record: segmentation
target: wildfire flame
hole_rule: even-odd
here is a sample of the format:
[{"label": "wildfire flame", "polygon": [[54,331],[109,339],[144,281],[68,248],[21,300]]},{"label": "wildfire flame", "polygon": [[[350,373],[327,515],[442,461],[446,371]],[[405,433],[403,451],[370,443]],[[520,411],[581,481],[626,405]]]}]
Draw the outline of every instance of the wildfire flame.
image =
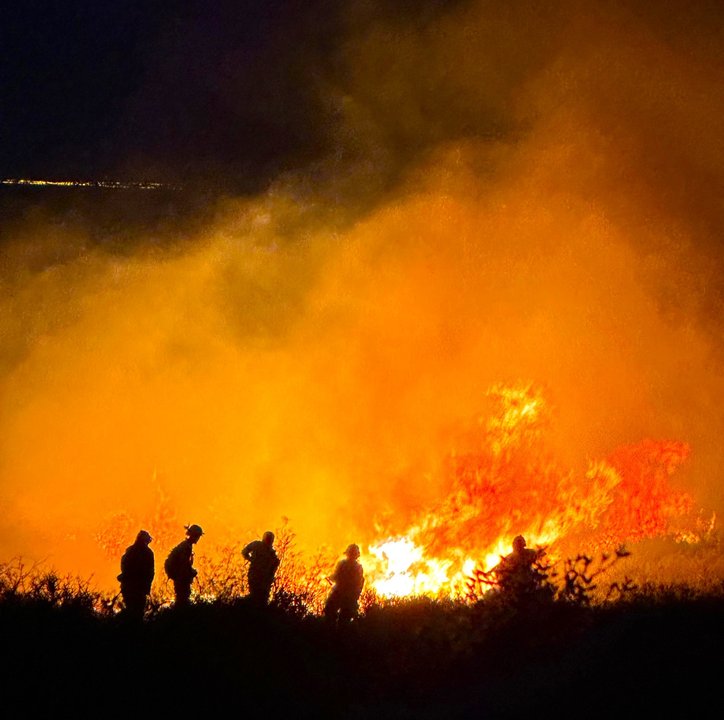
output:
[{"label": "wildfire flame", "polygon": [[[435,508],[420,508],[413,521],[401,532],[384,533],[369,545],[362,558],[368,584],[380,597],[460,597],[465,593],[467,581],[475,570],[491,571],[511,549],[514,536],[523,534],[529,547],[545,548],[549,561],[561,560],[567,553],[593,548],[608,551],[623,544],[649,538],[669,536],[692,544],[700,540],[700,530],[691,517],[692,497],[671,487],[669,479],[690,454],[684,442],[647,440],[615,449],[607,458],[589,460],[586,470],[577,472],[558,461],[549,446],[549,427],[552,415],[541,390],[529,384],[516,386],[495,385],[487,392],[488,410],[454,430],[450,452],[441,464],[441,482],[447,493]],[[156,514],[147,521],[162,548],[171,547],[179,522],[169,505],[171,499],[161,492]],[[117,557],[134,524],[126,514],[119,513],[95,539],[111,557]]]},{"label": "wildfire flame", "polygon": [[[458,436],[458,445],[450,454],[444,470],[449,493],[439,508],[421,514],[420,520],[401,535],[385,538],[370,545],[367,560],[372,586],[380,596],[459,595],[474,568],[490,571],[510,550],[514,535],[523,534],[530,546],[546,547],[553,558],[571,540],[603,548],[673,533],[673,520],[685,518],[692,509],[692,497],[669,486],[668,479],[689,455],[689,447],[683,442],[646,440],[638,444],[619,448],[606,459],[590,461],[587,471],[581,476],[555,462],[546,447],[543,429],[548,419],[542,392],[529,385],[516,387],[495,386],[489,393],[496,407],[493,415],[479,418]],[[697,536],[689,530],[685,535],[690,541]]]}]

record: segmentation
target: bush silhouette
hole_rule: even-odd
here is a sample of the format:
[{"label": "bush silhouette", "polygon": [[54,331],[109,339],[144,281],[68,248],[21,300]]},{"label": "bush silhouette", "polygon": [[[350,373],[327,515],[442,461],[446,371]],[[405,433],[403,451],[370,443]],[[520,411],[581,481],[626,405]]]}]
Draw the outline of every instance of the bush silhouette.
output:
[{"label": "bush silhouette", "polygon": [[0,566],[0,630],[4,644],[0,672],[11,679],[4,700],[29,702],[41,713],[65,711],[88,717],[112,703],[113,709],[143,714],[198,711],[216,714],[256,709],[259,716],[378,718],[559,717],[563,707],[582,714],[594,699],[599,715],[616,716],[624,706],[644,716],[669,716],[678,706],[693,714],[719,698],[717,667],[707,657],[717,650],[724,612],[724,583],[703,591],[686,586],[632,585],[607,590],[600,578],[624,554],[594,560],[584,554],[562,564],[556,576],[551,567],[540,568],[555,591],[526,604],[515,603],[484,585],[480,594],[452,601],[426,598],[382,599],[369,592],[360,620],[344,632],[332,632],[319,616],[314,574],[294,583],[281,575],[269,608],[259,610],[244,602],[244,586],[232,552],[216,564],[220,577],[207,576],[197,602],[184,612],[168,611],[159,596],[154,596],[144,624],[132,627],[122,622],[117,599],[94,590],[89,583],[17,561]]}]

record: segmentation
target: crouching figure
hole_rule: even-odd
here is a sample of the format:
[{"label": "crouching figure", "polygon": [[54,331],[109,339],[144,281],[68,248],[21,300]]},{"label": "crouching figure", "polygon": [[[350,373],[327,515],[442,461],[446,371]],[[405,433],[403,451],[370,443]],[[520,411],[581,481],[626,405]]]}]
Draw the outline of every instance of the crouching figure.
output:
[{"label": "crouching figure", "polygon": [[499,564],[492,571],[497,580],[500,590],[506,598],[515,603],[526,603],[538,599],[542,599],[544,588],[545,575],[538,569],[537,565],[543,554],[543,550],[536,550],[526,547],[526,542],[523,536],[519,535],[513,539],[513,552],[503,558]]}]

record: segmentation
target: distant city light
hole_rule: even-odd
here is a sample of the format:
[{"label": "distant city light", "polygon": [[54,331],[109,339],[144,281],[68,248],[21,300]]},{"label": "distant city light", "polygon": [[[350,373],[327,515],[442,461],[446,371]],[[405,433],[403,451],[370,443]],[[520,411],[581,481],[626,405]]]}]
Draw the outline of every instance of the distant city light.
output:
[{"label": "distant city light", "polygon": [[147,190],[170,189],[177,190],[182,188],[177,186],[154,182],[141,181],[135,182],[127,182],[104,180],[92,180],[88,181],[70,180],[15,179],[2,179],[0,184],[5,185],[42,187],[81,187],[100,188],[123,189],[142,189]]}]

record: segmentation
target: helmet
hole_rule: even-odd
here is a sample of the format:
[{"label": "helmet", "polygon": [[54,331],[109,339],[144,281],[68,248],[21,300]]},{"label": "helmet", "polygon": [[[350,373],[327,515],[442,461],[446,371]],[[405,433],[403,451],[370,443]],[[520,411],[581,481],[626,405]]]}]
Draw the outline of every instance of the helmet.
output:
[{"label": "helmet", "polygon": [[514,549],[519,551],[526,547],[526,543],[525,538],[521,535],[517,535],[513,540],[512,545]]},{"label": "helmet", "polygon": [[146,543],[150,543],[153,539],[151,535],[145,530],[141,530],[136,537],[136,541],[139,542],[141,541]]},{"label": "helmet", "polygon": [[185,526],[187,536],[192,536],[199,537],[204,534],[202,528],[196,524]]},{"label": "helmet", "polygon": [[360,550],[358,544],[350,544],[345,551],[345,555],[351,558],[355,558],[355,559],[360,557]]},{"label": "helmet", "polygon": [[266,531],[263,535],[262,537],[262,541],[268,545],[272,545],[275,539],[275,537],[274,533],[270,531]]}]

